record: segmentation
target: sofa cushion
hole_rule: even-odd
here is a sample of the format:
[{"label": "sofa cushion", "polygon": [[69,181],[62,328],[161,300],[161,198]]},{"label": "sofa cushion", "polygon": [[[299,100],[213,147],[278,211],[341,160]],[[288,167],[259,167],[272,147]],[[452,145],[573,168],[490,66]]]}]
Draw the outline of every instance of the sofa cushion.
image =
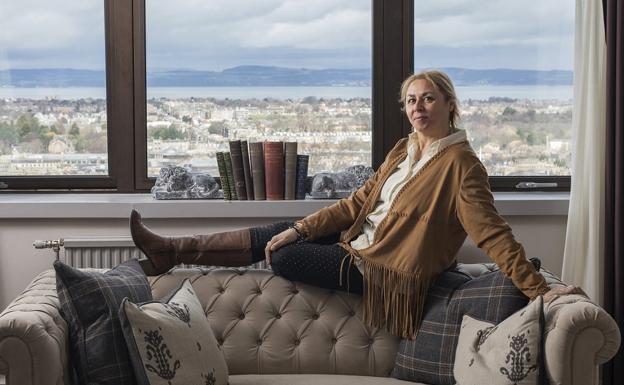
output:
[{"label": "sofa cushion", "polygon": [[138,385],[176,385],[199,384],[223,385],[228,383],[228,370],[223,355],[217,346],[217,342],[197,297],[188,278],[175,291],[161,302],[153,301],[137,305],[126,298],[121,305],[119,316],[128,347]]},{"label": "sofa cushion", "polygon": [[458,385],[487,384],[494,385],[534,385],[538,384],[541,367],[541,349],[543,310],[543,297],[539,297],[525,308],[517,312],[497,325],[472,318],[467,315],[463,317],[454,366],[454,374]]},{"label": "sofa cushion", "polygon": [[190,279],[197,294],[227,362],[230,375],[241,374],[282,374],[307,373],[376,376],[386,377],[390,375],[400,339],[381,328],[371,328],[361,320],[361,296],[337,290],[330,290],[287,280],[267,270],[222,268],[213,269],[205,268],[181,269],[176,268],[165,274],[149,278],[152,282],[154,298],[162,298],[186,278]]},{"label": "sofa cushion", "polygon": [[436,385],[454,385],[453,366],[458,337],[463,316],[467,315],[490,322],[498,323],[529,303],[528,299],[505,274],[497,270],[471,279],[468,275],[457,271],[445,271],[438,276],[429,290],[424,309],[422,322],[417,337],[413,340],[404,339],[400,343],[392,376],[402,379]]},{"label": "sofa cushion", "polygon": [[151,290],[147,279],[137,260],[132,259],[106,272],[77,269],[58,261],[54,262],[57,288],[62,314],[68,325],[70,360],[76,371],[77,379],[76,383],[85,384],[114,385],[134,385],[134,377],[127,350],[118,317],[118,309],[125,296],[137,302],[152,300]]}]

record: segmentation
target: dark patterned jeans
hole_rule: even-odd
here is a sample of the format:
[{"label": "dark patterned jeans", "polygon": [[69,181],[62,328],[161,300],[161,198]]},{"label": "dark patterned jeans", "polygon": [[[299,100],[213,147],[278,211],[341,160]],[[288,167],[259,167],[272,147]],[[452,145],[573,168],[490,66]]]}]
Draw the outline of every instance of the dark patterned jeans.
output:
[{"label": "dark patterned jeans", "polygon": [[[301,282],[325,288],[342,290],[360,294],[363,294],[363,278],[357,267],[351,264],[345,250],[336,244],[339,240],[339,234],[334,234],[312,242],[300,241],[282,247],[271,254],[272,261],[271,266],[274,273],[287,279]],[[294,224],[291,222],[279,222],[265,226],[250,228],[253,262],[263,261],[265,257],[264,250],[266,244],[274,235],[278,234]],[[340,282],[340,276],[341,264],[343,264],[342,270],[342,286]]]}]

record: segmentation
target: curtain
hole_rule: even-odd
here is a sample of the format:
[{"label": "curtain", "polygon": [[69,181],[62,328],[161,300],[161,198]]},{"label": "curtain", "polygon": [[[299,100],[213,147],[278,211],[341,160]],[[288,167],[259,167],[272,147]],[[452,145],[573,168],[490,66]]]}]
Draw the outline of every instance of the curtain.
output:
[{"label": "curtain", "polygon": [[[603,0],[604,17],[606,30],[607,56],[607,89],[606,128],[605,217],[604,302],[605,309],[613,316],[622,332],[624,332],[624,180],[624,25],[624,2],[617,0]],[[603,385],[609,385],[624,384],[624,349],[620,348],[618,354],[608,363],[603,367]]]},{"label": "curtain", "polygon": [[602,304],[603,290],[604,210],[604,194],[606,98],[606,46],[602,4],[600,0],[577,0],[575,23],[574,94],[572,125],[573,148],[572,153],[572,180],[563,263],[562,277],[565,282],[582,287],[592,300]]}]

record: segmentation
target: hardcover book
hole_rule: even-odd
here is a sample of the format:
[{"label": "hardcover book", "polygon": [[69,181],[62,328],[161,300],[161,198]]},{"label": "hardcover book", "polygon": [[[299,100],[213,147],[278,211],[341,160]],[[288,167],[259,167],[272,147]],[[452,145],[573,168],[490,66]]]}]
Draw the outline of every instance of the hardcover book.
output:
[{"label": "hardcover book", "polygon": [[250,161],[248,151],[248,141],[241,141],[241,149],[243,165],[244,177],[245,181],[246,195],[248,200],[254,200],[254,195],[253,184],[250,166]]},{"label": "hardcover book", "polygon": [[305,199],[306,191],[306,184],[308,172],[309,155],[297,155],[297,164],[296,187],[296,192],[295,197],[297,200],[301,200]]},{"label": "hardcover book", "polygon": [[230,154],[229,152],[225,152],[224,155],[225,164],[228,181],[230,191],[232,200],[238,200],[238,198],[235,187],[234,183],[234,179],[232,171],[232,166]]},{"label": "hardcover book", "polygon": [[265,174],[264,161],[263,142],[249,142],[249,150],[250,164],[253,184],[254,196],[254,200],[266,200],[265,185]]},{"label": "hardcover book", "polygon": [[267,200],[284,200],[284,157],[283,142],[267,142],[264,143],[265,171],[265,183]]},{"label": "hardcover book", "polygon": [[217,152],[216,155],[221,187],[223,191],[225,200],[230,200],[232,199],[226,170],[225,161],[223,152]]},{"label": "hardcover book", "polygon": [[286,200],[295,200],[296,184],[297,158],[297,142],[287,142],[284,144],[285,160],[284,158],[285,168],[284,180],[285,178],[284,198]]},{"label": "hardcover book", "polygon": [[230,155],[231,157],[232,171],[235,188],[238,200],[247,200],[247,196],[245,184],[245,180],[242,156],[241,144],[241,140],[236,140],[232,141],[229,141]]}]

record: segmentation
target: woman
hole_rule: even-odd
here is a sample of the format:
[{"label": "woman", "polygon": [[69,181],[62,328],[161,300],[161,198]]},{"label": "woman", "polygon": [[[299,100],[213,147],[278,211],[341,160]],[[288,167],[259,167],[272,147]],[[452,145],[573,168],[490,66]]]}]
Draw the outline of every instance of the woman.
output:
[{"label": "woman", "polygon": [[180,263],[235,266],[246,265],[267,258],[275,273],[290,279],[330,288],[345,289],[363,294],[363,317],[368,324],[378,327],[384,325],[395,335],[410,337],[417,331],[427,291],[434,278],[440,273],[456,264],[456,255],[467,235],[495,261],[501,269],[528,298],[533,299],[542,294],[547,302],[560,295],[581,292],[577,287],[549,288],[543,278],[526,258],[523,247],[514,239],[511,229],[495,210],[486,171],[467,141],[465,131],[457,128],[459,115],[457,98],[452,83],[446,74],[438,71],[429,71],[409,76],[401,86],[401,103],[414,131],[395,145],[375,174],[358,190],[349,197],[291,224],[284,222],[262,227],[199,236],[169,238],[157,236],[142,225],[138,213],[132,212],[131,230],[134,241],[151,261],[147,269],[159,274]]}]

